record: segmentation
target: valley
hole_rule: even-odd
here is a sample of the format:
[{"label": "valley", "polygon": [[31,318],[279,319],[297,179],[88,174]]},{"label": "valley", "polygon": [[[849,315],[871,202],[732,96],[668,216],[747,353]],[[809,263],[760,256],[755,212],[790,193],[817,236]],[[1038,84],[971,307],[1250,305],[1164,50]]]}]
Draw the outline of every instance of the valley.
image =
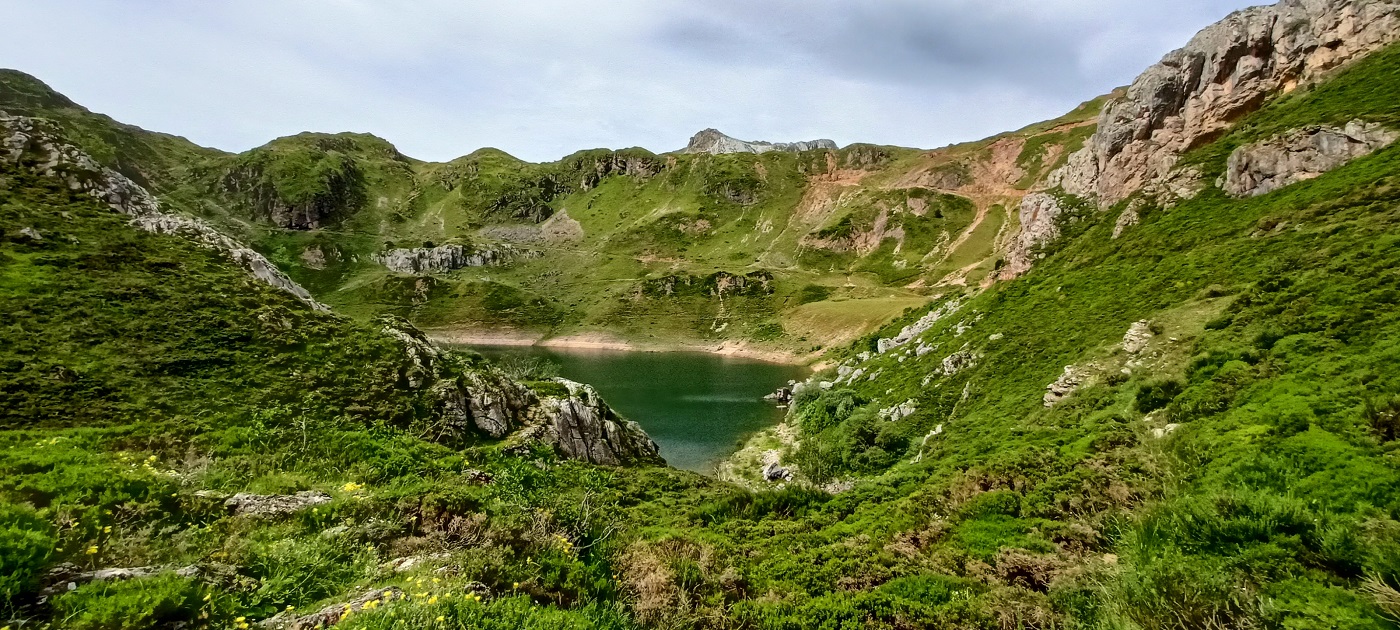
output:
[{"label": "valley", "polygon": [[1227,15],[1122,87],[1059,118],[988,138],[931,150],[855,143],[742,141],[706,128],[684,150],[592,149],[536,164],[487,147],[445,163],[421,162],[372,134],[305,132],[236,155],[122,123],[87,109],[19,70],[0,71],[0,565],[0,629],[547,629],[1192,630],[1202,628],[1396,628],[1400,623],[1400,51],[1400,4],[1386,0],[1288,0]]}]

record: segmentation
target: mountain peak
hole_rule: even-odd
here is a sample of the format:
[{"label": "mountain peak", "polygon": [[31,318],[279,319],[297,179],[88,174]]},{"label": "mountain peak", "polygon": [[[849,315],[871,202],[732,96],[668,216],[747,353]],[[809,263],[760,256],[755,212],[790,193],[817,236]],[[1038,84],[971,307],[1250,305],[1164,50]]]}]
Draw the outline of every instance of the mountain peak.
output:
[{"label": "mountain peak", "polygon": [[829,149],[834,150],[838,148],[834,141],[827,139],[788,143],[774,143],[763,141],[745,141],[734,138],[712,128],[707,128],[694,135],[687,146],[682,152],[690,154],[703,153],[716,154],[739,153],[763,153],[771,151],[797,152],[820,149]]}]

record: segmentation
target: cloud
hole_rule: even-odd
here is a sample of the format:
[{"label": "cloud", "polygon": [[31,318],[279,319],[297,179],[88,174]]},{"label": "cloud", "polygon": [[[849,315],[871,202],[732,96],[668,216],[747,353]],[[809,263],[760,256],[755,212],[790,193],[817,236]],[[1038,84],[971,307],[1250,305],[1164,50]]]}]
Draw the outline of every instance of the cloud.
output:
[{"label": "cloud", "polygon": [[713,126],[749,139],[793,140],[817,137],[926,147],[973,139],[1050,117],[1123,83],[1199,29],[1244,4],[1237,0],[769,0],[617,0],[608,3],[526,0],[510,3],[455,0],[251,0],[195,3],[173,0],[0,0],[11,29],[0,42],[0,63],[34,74],[89,107],[122,120],[229,150],[243,150],[300,130],[365,131],[386,137],[417,158],[444,160],[492,145],[528,159],[549,160],[582,148],[642,145],[657,151],[679,148],[696,129]]}]

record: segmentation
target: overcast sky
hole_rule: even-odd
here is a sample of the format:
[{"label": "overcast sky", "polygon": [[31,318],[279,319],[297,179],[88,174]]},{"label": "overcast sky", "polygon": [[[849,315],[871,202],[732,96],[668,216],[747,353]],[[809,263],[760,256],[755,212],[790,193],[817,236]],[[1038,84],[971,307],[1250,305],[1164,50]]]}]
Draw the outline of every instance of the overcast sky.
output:
[{"label": "overcast sky", "polygon": [[532,161],[552,160],[582,148],[643,146],[656,151],[679,149],[695,131],[712,126],[741,139],[784,141],[819,138],[931,148],[983,137],[1059,115],[1080,102],[1122,85],[1201,28],[1252,2],[1236,0],[503,0],[0,0],[0,65],[32,73],[88,108],[143,127],[183,135],[201,144],[238,152],[302,130],[369,132],[387,138],[412,157],[444,161],[490,145]]}]

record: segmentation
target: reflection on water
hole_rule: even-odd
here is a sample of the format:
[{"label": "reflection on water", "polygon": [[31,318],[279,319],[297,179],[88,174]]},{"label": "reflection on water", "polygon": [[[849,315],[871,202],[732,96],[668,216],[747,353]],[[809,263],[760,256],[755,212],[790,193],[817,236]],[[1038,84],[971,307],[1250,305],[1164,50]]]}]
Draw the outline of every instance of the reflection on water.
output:
[{"label": "reflection on water", "polygon": [[542,357],[559,364],[563,377],[593,385],[622,416],[638,422],[660,446],[662,455],[673,466],[705,473],[712,473],[716,463],[735,450],[739,440],[750,433],[777,423],[785,412],[761,398],[791,380],[805,378],[804,368],[702,353],[680,352],[655,353],[581,349],[473,346],[474,350],[489,357],[520,355]]}]

